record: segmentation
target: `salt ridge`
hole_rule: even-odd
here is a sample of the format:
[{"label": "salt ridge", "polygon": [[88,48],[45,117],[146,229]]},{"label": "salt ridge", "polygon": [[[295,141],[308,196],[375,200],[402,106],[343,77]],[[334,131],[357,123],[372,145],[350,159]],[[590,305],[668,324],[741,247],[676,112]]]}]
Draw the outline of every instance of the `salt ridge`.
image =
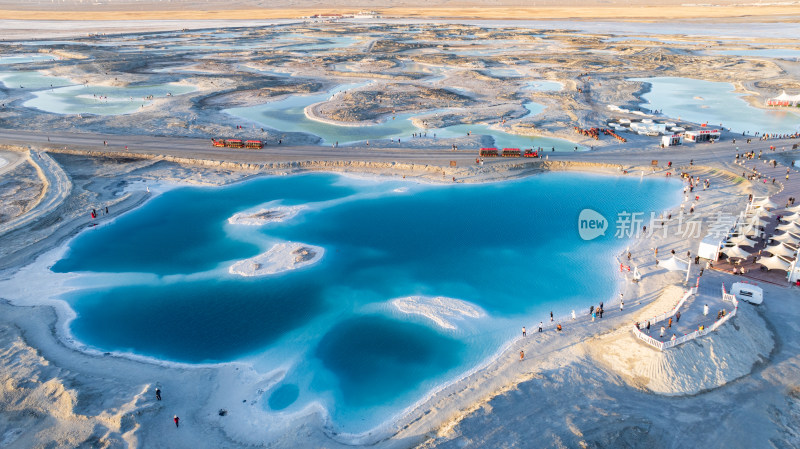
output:
[{"label": "salt ridge", "polygon": [[243,212],[237,213],[228,219],[228,222],[232,224],[258,226],[266,224],[286,221],[294,217],[307,207],[304,206],[277,206],[270,208],[263,208],[253,212]]},{"label": "salt ridge", "polygon": [[486,313],[480,308],[466,301],[440,296],[433,297],[423,296],[409,296],[391,300],[390,303],[398,310],[403,313],[419,315],[429,319],[442,328],[454,330],[458,328],[453,321],[469,318],[480,318],[486,316]]}]

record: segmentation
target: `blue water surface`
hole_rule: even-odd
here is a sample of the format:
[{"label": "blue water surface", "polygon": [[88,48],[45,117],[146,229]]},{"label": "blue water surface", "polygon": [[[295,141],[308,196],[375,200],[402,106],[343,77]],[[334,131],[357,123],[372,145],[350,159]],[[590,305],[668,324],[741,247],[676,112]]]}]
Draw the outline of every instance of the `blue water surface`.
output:
[{"label": "blue water surface", "polygon": [[728,128],[737,133],[745,132],[753,136],[756,132],[767,133],[792,133],[800,131],[800,114],[787,108],[773,109],[764,109],[753,107],[744,100],[744,94],[736,93],[733,85],[729,83],[674,77],[654,77],[652,78],[634,78],[630,80],[648,83],[651,89],[641,97],[649,102],[648,107],[652,109],[661,110],[665,116],[699,123],[706,123],[710,126]]},{"label": "blue water surface", "polygon": [[[54,271],[105,273],[64,298],[78,313],[70,328],[77,339],[101,350],[132,352],[169,360],[193,363],[247,360],[259,371],[286,369],[286,376],[265,394],[264,406],[268,413],[293,413],[316,401],[326,407],[337,430],[359,432],[370,429],[418,401],[426,393],[490,357],[524,325],[532,327],[553,310],[558,317],[615,296],[619,277],[612,254],[630,243],[613,236],[617,213],[661,211],[680,201],[680,182],[662,179],[553,173],[520,180],[476,185],[428,185],[402,181],[361,180],[326,174],[268,177],[218,188],[187,187],[171,190],[108,225],[86,231],[72,241],[65,257],[53,266]],[[273,243],[288,240],[320,246],[326,250],[320,263],[275,276],[245,278],[227,273],[229,264],[267,250]],[[455,321],[456,329],[443,329],[425,317],[400,313],[387,301],[411,295],[445,296],[466,301],[485,311],[485,316]],[[258,226],[230,225],[227,220],[232,214],[277,204],[307,206],[299,215],[285,222]],[[610,228],[605,235],[591,241],[580,240],[576,219],[583,208],[592,208],[607,218]],[[127,272],[141,273],[110,289],[91,284]]]}]

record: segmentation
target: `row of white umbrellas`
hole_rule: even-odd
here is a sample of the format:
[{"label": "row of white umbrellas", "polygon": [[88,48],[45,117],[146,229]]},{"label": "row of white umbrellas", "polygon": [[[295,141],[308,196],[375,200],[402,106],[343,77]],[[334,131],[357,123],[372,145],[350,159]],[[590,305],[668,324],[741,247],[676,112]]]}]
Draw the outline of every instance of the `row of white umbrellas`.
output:
[{"label": "row of white umbrellas", "polygon": [[[769,257],[760,257],[756,262],[768,269],[772,269],[789,270],[800,246],[800,204],[786,208],[787,215],[781,216],[781,221],[785,222],[776,227],[777,232],[782,230],[783,234],[771,237],[772,244],[763,249],[773,255]],[[773,209],[779,206],[768,198],[753,203],[756,213],[759,214],[759,210],[764,211],[759,215],[766,216],[772,215],[767,209]]]}]

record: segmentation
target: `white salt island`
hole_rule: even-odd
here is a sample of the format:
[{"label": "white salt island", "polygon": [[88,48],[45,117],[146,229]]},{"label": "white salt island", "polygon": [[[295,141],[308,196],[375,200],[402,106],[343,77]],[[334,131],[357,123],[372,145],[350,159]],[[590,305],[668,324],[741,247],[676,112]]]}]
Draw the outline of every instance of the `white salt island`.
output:
[{"label": "white salt island", "polygon": [[277,206],[270,208],[264,208],[257,211],[243,212],[237,213],[228,219],[228,222],[232,224],[258,226],[270,223],[284,222],[294,217],[306,207],[299,205],[297,206]]},{"label": "white salt island", "polygon": [[469,318],[479,318],[487,315],[482,309],[475,305],[463,300],[439,296],[434,297],[422,296],[409,296],[391,300],[390,303],[401,313],[420,315],[432,321],[441,328],[455,330],[457,327],[453,321]]},{"label": "white salt island", "polygon": [[271,275],[293,270],[313,264],[319,261],[324,253],[324,248],[296,242],[286,242],[273,245],[268,251],[253,257],[239,261],[230,266],[229,273],[250,277]]}]

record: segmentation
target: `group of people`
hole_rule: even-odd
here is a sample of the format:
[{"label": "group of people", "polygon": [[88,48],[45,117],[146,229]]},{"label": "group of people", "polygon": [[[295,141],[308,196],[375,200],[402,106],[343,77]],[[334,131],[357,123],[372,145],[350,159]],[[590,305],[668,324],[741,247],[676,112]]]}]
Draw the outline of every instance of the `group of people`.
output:
[{"label": "group of people", "polygon": [[[97,209],[92,209],[91,214],[90,214],[92,219],[96,219],[98,216],[98,212],[95,210]],[[105,207],[104,211],[101,207],[100,214],[105,215],[109,214],[109,210],[108,207]]]},{"label": "group of people", "polygon": [[597,317],[602,319],[604,311],[603,307],[604,303],[600,302],[598,307],[596,309],[594,305],[590,306],[589,313],[592,319],[593,323]]},{"label": "group of people", "polygon": [[[160,388],[156,387],[155,391],[155,395],[158,402],[162,400],[161,392]],[[176,415],[174,415],[173,420],[173,421],[178,429],[179,426],[180,418]]]}]

